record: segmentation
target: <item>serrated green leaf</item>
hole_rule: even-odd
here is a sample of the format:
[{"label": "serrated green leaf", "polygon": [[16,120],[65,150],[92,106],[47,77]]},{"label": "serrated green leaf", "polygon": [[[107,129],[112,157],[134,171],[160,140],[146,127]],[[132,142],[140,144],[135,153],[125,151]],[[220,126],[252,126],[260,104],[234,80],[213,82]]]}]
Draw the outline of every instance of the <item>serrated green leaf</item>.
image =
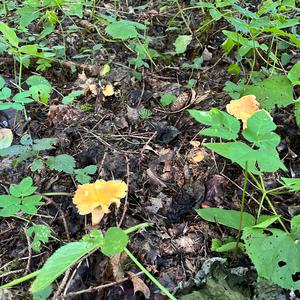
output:
[{"label": "serrated green leaf", "polygon": [[142,29],[143,31],[146,27],[142,24],[135,22],[124,20],[118,20],[120,21],[115,21],[108,25],[105,30],[107,34],[109,34],[114,39],[126,40],[139,37],[139,33],[138,33],[137,29]]},{"label": "serrated green leaf", "polygon": [[43,199],[41,195],[32,195],[24,198],[22,200],[21,210],[25,213],[29,214],[33,214],[37,213],[38,207],[44,204],[44,203],[39,200]]},{"label": "serrated green leaf", "polygon": [[18,197],[25,197],[33,194],[37,189],[37,187],[33,186],[33,181],[31,177],[26,177],[18,184],[14,184],[10,185],[9,190],[9,191],[13,196]]},{"label": "serrated green leaf", "polygon": [[300,244],[295,241],[291,236],[291,235],[281,230],[272,228],[268,229],[246,228],[243,232],[242,237],[245,243],[246,251],[253,263],[260,277],[265,278],[278,285],[284,288],[294,290],[300,289],[300,281],[296,279],[300,269]]},{"label": "serrated green leaf", "polygon": [[109,256],[118,254],[122,252],[127,245],[129,240],[128,236],[122,229],[115,227],[110,227],[107,231],[104,237],[103,246],[102,244],[101,250],[105,255]]},{"label": "serrated green leaf", "polygon": [[[219,208],[206,208],[202,209],[196,209],[196,211],[201,218],[207,221],[216,223],[224,225],[238,230],[240,227],[240,222],[241,212],[233,210],[227,210]],[[250,214],[246,212],[242,212],[243,216],[242,228],[243,228],[255,225],[256,219]]]},{"label": "serrated green leaf", "polygon": [[225,112],[223,112],[215,108],[214,108],[209,111],[188,110],[191,116],[198,122],[202,124],[211,126],[211,127],[200,131],[201,134],[209,136],[213,136],[222,138],[227,139],[231,139],[235,140],[238,136],[238,133],[240,129],[240,122],[234,117]]},{"label": "serrated green leaf", "polygon": [[255,95],[257,99],[260,103],[262,108],[271,111],[275,106],[280,107],[286,107],[294,102],[293,95],[293,85],[287,77],[283,75],[274,75],[268,78],[253,85],[247,86],[242,93],[242,96],[249,95]]},{"label": "serrated green leaf", "polygon": [[74,171],[75,166],[76,162],[74,158],[71,156],[66,154],[62,154],[54,157],[52,156],[48,157],[48,158],[45,163],[49,168],[60,172],[64,172],[68,174],[72,174]]},{"label": "serrated green leaf", "polygon": [[274,148],[279,144],[280,140],[280,136],[272,132],[277,128],[271,117],[269,113],[263,110],[257,112],[247,120],[247,129],[243,130],[242,135],[250,142],[259,147],[263,145],[268,148]]},{"label": "serrated green leaf", "polygon": [[190,35],[182,35],[178,36],[174,43],[176,53],[179,54],[184,53],[186,51],[187,47],[190,43],[192,40],[192,36]]},{"label": "serrated green leaf", "polygon": [[11,195],[0,195],[0,216],[3,217],[9,217],[17,213],[21,208],[21,199],[17,197],[15,197]]},{"label": "serrated green leaf", "polygon": [[30,167],[31,171],[36,172],[34,171],[41,170],[44,168],[44,164],[42,160],[38,159],[35,159],[32,163]]},{"label": "serrated green leaf", "polygon": [[33,237],[33,242],[32,240],[31,246],[34,251],[40,252],[42,243],[47,243],[49,240],[50,235],[51,237],[51,230],[49,226],[40,224],[41,225],[34,225],[27,229],[26,231],[29,237]]},{"label": "serrated green leaf", "polygon": [[56,138],[44,138],[40,139],[35,139],[32,147],[33,151],[41,151],[54,149],[54,147],[57,143],[58,139]]}]

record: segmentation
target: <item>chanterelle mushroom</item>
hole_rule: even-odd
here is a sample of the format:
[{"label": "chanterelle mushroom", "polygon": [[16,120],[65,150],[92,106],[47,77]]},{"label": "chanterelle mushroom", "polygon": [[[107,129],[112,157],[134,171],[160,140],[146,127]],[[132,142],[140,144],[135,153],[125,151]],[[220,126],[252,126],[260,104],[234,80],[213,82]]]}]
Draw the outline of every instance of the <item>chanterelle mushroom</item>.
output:
[{"label": "chanterelle mushroom", "polygon": [[120,204],[120,199],[126,196],[128,188],[126,183],[120,180],[112,180],[108,181],[102,180],[97,180],[96,182],[87,184],[79,185],[77,189],[73,198],[73,202],[76,206],[78,210],[80,215],[92,214],[92,225],[97,225],[101,220],[106,213],[110,212],[109,207],[114,202],[118,208]]}]

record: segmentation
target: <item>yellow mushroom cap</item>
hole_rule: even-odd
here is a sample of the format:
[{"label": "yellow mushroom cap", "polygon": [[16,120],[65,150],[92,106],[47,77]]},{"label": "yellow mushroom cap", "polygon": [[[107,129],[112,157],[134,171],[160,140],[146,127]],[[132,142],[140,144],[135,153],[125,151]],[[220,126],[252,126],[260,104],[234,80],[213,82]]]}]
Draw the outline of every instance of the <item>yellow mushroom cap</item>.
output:
[{"label": "yellow mushroom cap", "polygon": [[78,187],[73,198],[73,202],[76,206],[79,212],[79,214],[84,215],[92,213],[93,225],[98,224],[102,218],[104,214],[109,212],[109,207],[113,202],[119,207],[120,203],[120,199],[126,196],[128,188],[126,183],[120,180],[112,180],[108,181],[102,180],[95,181],[97,182],[80,185]]}]

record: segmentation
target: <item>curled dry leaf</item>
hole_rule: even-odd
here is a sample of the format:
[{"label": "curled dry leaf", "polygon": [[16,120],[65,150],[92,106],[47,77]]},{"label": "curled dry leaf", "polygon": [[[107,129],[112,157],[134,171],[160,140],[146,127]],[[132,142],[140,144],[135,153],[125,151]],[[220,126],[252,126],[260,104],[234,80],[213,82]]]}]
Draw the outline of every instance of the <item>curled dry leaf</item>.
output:
[{"label": "curled dry leaf", "polygon": [[79,81],[79,87],[83,89],[85,93],[90,92],[95,95],[98,95],[97,85],[95,84],[95,80],[92,78],[87,78],[87,77],[83,71],[82,73],[78,75]]},{"label": "curled dry leaf", "polygon": [[241,120],[243,124],[243,129],[247,128],[247,121],[253,114],[259,110],[259,103],[254,95],[246,95],[248,96],[244,96],[237,100],[232,100],[227,106],[226,104],[226,109],[228,113]]},{"label": "curled dry leaf", "polygon": [[148,299],[150,298],[151,292],[150,294],[150,289],[148,287],[141,278],[133,275],[136,275],[132,272],[128,271],[128,275],[131,276],[131,280],[133,285],[134,290],[134,294],[138,291],[139,291],[144,294],[145,298]]},{"label": "curled dry leaf", "polygon": [[13,134],[11,130],[7,128],[1,128],[0,131],[0,149],[8,148],[12,144],[13,138]]},{"label": "curled dry leaf", "polygon": [[73,198],[73,203],[76,205],[80,215],[92,214],[92,225],[97,225],[101,220],[105,214],[110,212],[109,207],[114,202],[118,208],[120,205],[120,200],[126,196],[128,188],[126,183],[120,180],[112,180],[108,181],[102,180],[97,180],[96,182],[82,185],[79,185],[77,190]]}]

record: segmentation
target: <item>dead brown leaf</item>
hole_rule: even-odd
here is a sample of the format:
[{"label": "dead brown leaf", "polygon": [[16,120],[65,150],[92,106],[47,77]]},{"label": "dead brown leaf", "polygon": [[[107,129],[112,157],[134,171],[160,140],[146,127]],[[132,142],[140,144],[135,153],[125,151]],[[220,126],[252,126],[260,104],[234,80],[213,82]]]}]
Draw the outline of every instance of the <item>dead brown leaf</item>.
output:
[{"label": "dead brown leaf", "polygon": [[132,272],[128,271],[127,273],[131,276],[131,280],[133,284],[134,292],[135,294],[138,290],[139,291],[144,294],[145,298],[148,299],[150,298],[151,292],[150,294],[150,289],[148,287],[142,279],[136,276],[133,275],[136,275]]}]

